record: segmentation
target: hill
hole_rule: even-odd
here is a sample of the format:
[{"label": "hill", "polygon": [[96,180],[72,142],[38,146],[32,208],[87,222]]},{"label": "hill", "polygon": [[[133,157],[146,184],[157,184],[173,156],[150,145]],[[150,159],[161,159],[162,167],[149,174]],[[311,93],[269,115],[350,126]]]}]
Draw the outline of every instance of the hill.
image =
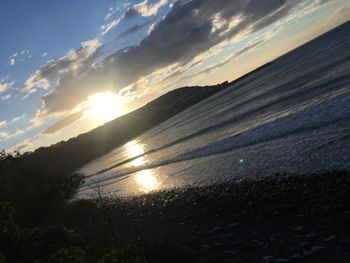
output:
[{"label": "hill", "polygon": [[140,108],[134,111],[124,115],[86,133],[62,142],[46,147],[39,148],[33,152],[22,155],[22,161],[28,162],[33,166],[37,166],[46,170],[50,169],[61,172],[73,172],[85,164],[106,153],[114,148],[124,144],[135,137],[204,99],[222,90],[231,84],[225,81],[224,83],[212,86],[198,87],[184,87],[169,92],[152,101]]}]

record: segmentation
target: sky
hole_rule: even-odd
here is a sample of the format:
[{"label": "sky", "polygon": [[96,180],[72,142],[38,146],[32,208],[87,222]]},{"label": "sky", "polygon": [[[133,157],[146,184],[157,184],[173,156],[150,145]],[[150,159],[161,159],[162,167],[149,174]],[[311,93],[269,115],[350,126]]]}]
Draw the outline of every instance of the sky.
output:
[{"label": "sky", "polygon": [[0,0],[0,148],[9,151],[29,151],[77,136],[137,108],[171,90],[182,86],[207,85],[230,81],[326,32],[350,19],[350,1],[346,0],[174,0],[59,0],[54,1],[40,0]]}]

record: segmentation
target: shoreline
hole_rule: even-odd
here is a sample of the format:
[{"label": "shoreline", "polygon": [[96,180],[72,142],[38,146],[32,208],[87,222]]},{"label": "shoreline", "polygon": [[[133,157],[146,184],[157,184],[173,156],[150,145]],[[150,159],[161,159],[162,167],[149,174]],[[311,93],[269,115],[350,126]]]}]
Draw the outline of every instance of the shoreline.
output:
[{"label": "shoreline", "polygon": [[[215,185],[164,191],[126,198],[103,198],[92,200],[78,200],[71,203],[71,213],[82,216],[88,220],[92,203],[108,215],[108,221],[113,222],[109,231],[117,236],[119,241],[124,244],[135,244],[138,248],[143,248],[142,252],[150,262],[294,262],[349,262],[350,258],[350,189],[350,171],[307,175],[279,175],[246,181],[221,183]],[[93,230],[85,227],[81,230],[86,233]]]}]

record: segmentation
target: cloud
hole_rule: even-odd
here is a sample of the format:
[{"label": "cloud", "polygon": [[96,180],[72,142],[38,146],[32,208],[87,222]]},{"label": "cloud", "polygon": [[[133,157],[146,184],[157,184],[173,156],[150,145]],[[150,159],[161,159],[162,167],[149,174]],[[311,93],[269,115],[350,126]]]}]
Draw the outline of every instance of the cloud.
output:
[{"label": "cloud", "polygon": [[9,61],[11,66],[15,65],[16,62],[15,58],[11,58]]},{"label": "cloud", "polygon": [[110,7],[108,11],[110,11],[106,14],[105,19],[106,20],[107,20],[111,18],[115,13],[117,11],[117,7]]},{"label": "cloud", "polygon": [[144,1],[138,4],[134,5],[132,9],[141,15],[141,16],[146,17],[153,16],[157,14],[160,8],[168,3],[168,0],[159,0],[152,4],[153,3],[147,3],[149,2],[148,0],[144,0]]},{"label": "cloud", "polygon": [[108,20],[113,17],[115,13],[120,12],[124,13],[126,9],[127,10],[130,7],[131,3],[127,1],[127,0],[123,2],[123,0],[119,0],[116,6],[114,7],[110,7],[108,10],[108,12],[105,17],[105,20]]},{"label": "cloud", "polygon": [[13,124],[25,118],[26,116],[26,114],[22,114],[24,115],[17,116],[10,120],[11,121],[5,121],[7,120],[0,121],[0,128],[2,128]]},{"label": "cloud", "polygon": [[[117,18],[110,22],[106,24],[101,26],[101,31],[100,35],[103,36],[110,32],[110,31],[116,27],[124,20],[128,20],[140,14],[141,16],[146,17],[153,16],[157,14],[160,7],[166,4],[169,0],[161,0],[153,4],[148,4],[148,0],[147,0],[135,5],[131,8],[127,8],[130,6],[130,3],[122,3],[120,7],[109,8],[109,12],[104,19],[108,20],[118,11],[123,11],[124,13]],[[146,22],[145,24],[138,24],[131,27],[120,36],[120,38],[133,33],[139,30],[147,24]]]},{"label": "cloud", "polygon": [[139,15],[138,14],[138,13],[135,9],[131,8],[124,13],[124,18],[127,19],[131,19]]},{"label": "cloud", "polygon": [[14,137],[20,136],[20,135],[24,134],[24,131],[22,130],[18,130],[12,133],[6,132],[0,132],[0,139],[1,141],[5,141],[10,139]]},{"label": "cloud", "polygon": [[9,64],[12,66],[16,64],[16,57],[19,55],[18,52],[16,52],[10,56],[9,59]]},{"label": "cloud", "polygon": [[9,57],[9,63],[12,67],[13,66],[18,62],[16,61],[24,61],[26,57],[27,58],[31,58],[32,56],[29,50],[25,50],[26,49],[16,52]]},{"label": "cloud", "polygon": [[[35,93],[38,89],[37,88],[33,88],[28,91],[27,92],[23,97],[22,100],[26,100],[29,96]],[[42,87],[46,89],[49,87],[49,82],[44,81],[40,84],[41,86]]]},{"label": "cloud", "polygon": [[197,56],[205,52],[209,49],[223,42],[234,38],[238,38],[244,33],[257,31],[288,15],[291,10],[300,2],[296,0],[284,0],[266,1],[254,0],[250,1],[240,0],[223,0],[219,1],[205,0],[194,0],[186,3],[179,1],[175,2],[172,9],[168,14],[139,45],[118,51],[75,77],[61,78],[59,84],[53,91],[43,97],[45,110],[52,113],[70,110],[84,100],[93,93],[108,90],[117,91],[158,70],[176,63],[180,65],[187,63]]},{"label": "cloud", "polygon": [[3,96],[0,98],[4,101],[10,99],[12,96],[12,94],[8,94]]},{"label": "cloud", "polygon": [[10,84],[8,83],[0,83],[0,93],[1,93],[7,90],[10,86]]},{"label": "cloud", "polygon": [[[15,82],[11,82],[9,83],[5,82],[1,83],[0,81],[0,94],[5,92],[9,90],[13,87],[14,83]],[[1,96],[1,99],[4,100],[10,99],[12,96],[12,94],[9,94]]]},{"label": "cloud", "polygon": [[43,57],[47,56],[48,53],[46,52],[43,53],[39,56]]},{"label": "cloud", "polygon": [[0,132],[0,140],[1,140],[5,139],[8,135],[8,133],[6,132]]},{"label": "cloud", "polygon": [[39,88],[46,89],[50,88],[50,83],[59,82],[66,82],[78,76],[81,72],[85,71],[92,65],[99,54],[101,43],[96,39],[93,40],[87,41],[82,43],[80,48],[76,50],[71,50],[64,56],[55,60],[50,60],[45,64],[38,70],[33,73],[25,82],[22,89],[28,96]]},{"label": "cloud", "polygon": [[63,118],[47,128],[48,129],[44,130],[43,134],[52,134],[73,123],[79,120],[83,117],[84,113],[84,111],[79,112],[74,113],[64,116]]},{"label": "cloud", "polygon": [[9,152],[14,151],[25,152],[29,150],[34,148],[34,144],[30,142],[30,140],[28,139],[26,139],[22,141],[16,145],[16,146],[9,150],[11,151]]},{"label": "cloud", "polygon": [[136,24],[130,27],[120,35],[119,36],[117,39],[121,39],[122,38],[133,34],[137,32],[146,26],[149,23],[146,23],[142,24]]},{"label": "cloud", "polygon": [[13,124],[25,118],[26,116],[26,114],[24,114],[13,118],[9,123],[9,124]]},{"label": "cloud", "polygon": [[232,55],[230,56],[226,59],[222,61],[203,70],[198,72],[191,75],[185,76],[178,80],[178,82],[180,82],[198,77],[198,76],[210,74],[212,72],[220,68],[234,60],[236,58],[255,49],[257,47],[268,41],[263,39],[256,42],[243,48]]},{"label": "cloud", "polygon": [[37,110],[36,114],[35,115],[32,119],[29,120],[30,126],[28,126],[26,130],[28,131],[39,127],[44,124],[44,121],[48,116],[45,115],[45,112],[40,111],[42,110]]},{"label": "cloud", "polygon": [[155,29],[156,25],[156,23],[152,23],[148,29],[147,32],[148,35]]},{"label": "cloud", "polygon": [[111,22],[107,24],[101,26],[101,36],[104,36],[105,35],[119,24],[122,19],[122,16],[121,18],[114,20]]},{"label": "cloud", "polygon": [[[225,0],[220,1],[194,0],[187,3],[175,2],[171,11],[152,31],[148,36],[144,38],[138,46],[131,47],[120,50],[97,63],[93,64],[94,59],[90,60],[79,67],[78,74],[71,74],[72,69],[70,66],[65,74],[57,74],[57,69],[55,75],[59,81],[55,89],[43,96],[43,111],[47,114],[57,114],[70,112],[89,97],[92,93],[109,91],[116,92],[121,92],[122,96],[135,97],[140,97],[149,85],[134,85],[144,79],[156,79],[161,86],[165,84],[158,80],[174,73],[172,77],[181,75],[187,69],[210,58],[214,54],[207,54],[209,50],[214,50],[208,53],[217,53],[228,43],[239,41],[242,37],[259,30],[289,15],[291,11],[297,5],[299,1],[277,0],[272,2],[258,1],[241,1]],[[206,74],[228,63],[236,57],[253,49],[264,43],[256,40],[255,44],[249,44],[236,53],[225,60],[197,74]],[[46,131],[48,133],[53,133],[79,119],[79,115],[68,116],[62,119],[57,124]],[[196,73],[186,78],[196,77]],[[93,53],[91,57],[97,58]]]}]

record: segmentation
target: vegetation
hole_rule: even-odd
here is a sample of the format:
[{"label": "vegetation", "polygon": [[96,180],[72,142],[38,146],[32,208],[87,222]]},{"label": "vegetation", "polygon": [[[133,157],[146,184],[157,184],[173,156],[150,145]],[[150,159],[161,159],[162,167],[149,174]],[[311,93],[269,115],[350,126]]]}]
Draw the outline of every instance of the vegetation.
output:
[{"label": "vegetation", "polygon": [[81,179],[79,175],[49,172],[30,165],[18,155],[9,155],[2,152],[0,162],[0,262],[104,262],[256,262],[349,262],[350,256],[348,248],[350,240],[350,172],[337,172],[303,176],[289,176],[279,175],[250,181],[230,182],[204,187],[157,192],[137,197],[111,199],[99,196],[92,200],[76,200],[72,199]]},{"label": "vegetation", "polygon": [[72,262],[76,263],[85,262],[140,262],[139,252],[130,246],[122,246],[116,242],[113,232],[110,232],[111,223],[105,215],[105,211],[98,200],[91,201],[98,206],[90,215],[95,214],[96,218],[94,225],[96,230],[93,236],[86,237],[82,235],[80,227],[73,227],[73,223],[77,225],[86,225],[85,219],[77,217],[75,221],[65,223],[65,218],[70,211],[72,204],[72,198],[80,182],[81,176],[74,174],[66,174],[44,171],[33,166],[22,160],[18,154],[12,156],[2,151],[0,162],[0,262]]}]

